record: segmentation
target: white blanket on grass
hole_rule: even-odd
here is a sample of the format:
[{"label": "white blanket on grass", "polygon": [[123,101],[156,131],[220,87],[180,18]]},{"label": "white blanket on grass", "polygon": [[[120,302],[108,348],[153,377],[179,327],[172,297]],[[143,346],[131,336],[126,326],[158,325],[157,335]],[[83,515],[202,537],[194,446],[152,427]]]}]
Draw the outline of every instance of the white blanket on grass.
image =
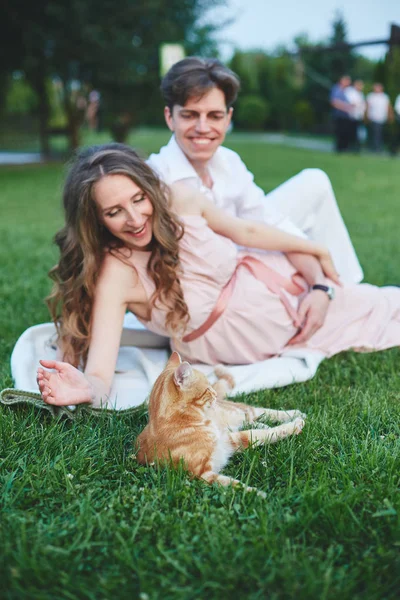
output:
[{"label": "white blanket on grass", "polygon": [[[168,339],[149,332],[135,320],[133,324],[127,314],[124,327],[111,394],[114,410],[122,410],[138,406],[145,402],[156,379],[163,369],[169,357]],[[281,356],[249,365],[230,366],[225,368],[234,376],[236,385],[231,394],[249,393],[260,389],[280,387],[310,379],[314,376],[320,363],[324,358],[323,354],[315,351],[297,350],[289,350]],[[57,351],[55,343],[55,329],[53,323],[44,323],[29,328],[18,339],[11,356],[11,372],[17,389],[32,392],[38,392],[36,381],[36,372],[40,359],[57,359]],[[206,374],[212,382],[214,366],[203,365],[192,365]]]}]

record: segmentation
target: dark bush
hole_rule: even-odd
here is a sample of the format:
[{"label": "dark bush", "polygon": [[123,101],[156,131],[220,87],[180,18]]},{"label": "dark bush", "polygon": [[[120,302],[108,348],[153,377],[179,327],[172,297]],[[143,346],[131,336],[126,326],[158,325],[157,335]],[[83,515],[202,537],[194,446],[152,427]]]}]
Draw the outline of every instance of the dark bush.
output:
[{"label": "dark bush", "polygon": [[237,108],[235,111],[235,121],[240,127],[252,130],[256,130],[263,129],[270,112],[270,107],[267,101],[258,95],[247,95],[239,99]]}]

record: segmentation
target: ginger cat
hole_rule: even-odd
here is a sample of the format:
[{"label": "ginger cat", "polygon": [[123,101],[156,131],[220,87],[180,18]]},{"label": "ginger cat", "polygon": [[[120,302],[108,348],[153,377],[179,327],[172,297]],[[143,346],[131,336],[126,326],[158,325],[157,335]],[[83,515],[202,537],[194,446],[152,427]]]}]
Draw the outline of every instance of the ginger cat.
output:
[{"label": "ginger cat", "polygon": [[[223,399],[229,389],[233,388],[232,377],[221,369],[214,371],[219,379],[213,388],[204,374],[192,368],[188,362],[182,362],[178,353],[173,352],[164,370],[154,384],[149,401],[149,422],[136,441],[137,452],[136,457],[140,464],[151,463],[156,460],[177,463],[182,459],[191,474],[210,483],[216,482],[223,485],[244,485],[236,479],[218,474],[233,453],[244,449],[250,444],[272,443],[302,431],[305,415],[296,410],[283,411],[260,408],[229,401]],[[257,424],[264,429],[237,430],[246,423],[253,423],[263,415],[282,424],[271,428],[263,424]],[[247,486],[243,486],[247,490],[255,490]]]}]

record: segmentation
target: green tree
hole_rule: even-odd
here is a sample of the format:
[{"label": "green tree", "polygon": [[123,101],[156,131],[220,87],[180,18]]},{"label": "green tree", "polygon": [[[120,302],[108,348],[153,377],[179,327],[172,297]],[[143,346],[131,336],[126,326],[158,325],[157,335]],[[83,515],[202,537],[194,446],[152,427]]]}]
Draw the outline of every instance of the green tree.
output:
[{"label": "green tree", "polygon": [[386,56],[384,66],[384,78],[383,83],[385,84],[386,90],[393,104],[397,97],[400,92],[400,46],[393,46]]},{"label": "green tree", "polygon": [[[262,51],[246,52],[235,52],[229,67],[239,75],[241,82],[241,92],[237,102],[238,126],[245,126],[248,121],[248,116],[251,112],[250,107],[257,96],[257,115],[262,114],[261,106],[267,106],[264,118],[253,118],[251,126],[261,128],[267,127],[273,129],[288,129],[294,124],[293,107],[298,95],[294,61],[283,48],[274,55],[268,55]],[[247,118],[242,118],[245,113]]]},{"label": "green tree", "polygon": [[33,113],[37,108],[38,100],[32,89],[29,85],[21,72],[14,72],[14,76],[11,76],[11,81],[9,82],[5,99],[5,113],[11,115],[23,115]]},{"label": "green tree", "polygon": [[332,24],[332,33],[329,39],[329,44],[339,46],[337,50],[327,52],[326,59],[327,73],[331,80],[337,82],[342,75],[352,73],[355,62],[355,56],[354,51],[345,47],[341,48],[340,45],[346,44],[348,42],[347,33],[347,26],[341,13],[337,12],[335,19]]},{"label": "green tree", "polygon": [[46,81],[57,74],[63,85],[63,97],[71,149],[78,145],[78,136],[81,114],[74,91],[77,82],[87,82],[96,87],[102,94],[110,126],[121,140],[127,134],[129,127],[149,112],[149,108],[159,104],[159,47],[162,42],[181,42],[189,49],[196,48],[199,53],[203,47],[206,53],[214,51],[213,37],[218,28],[204,23],[204,16],[210,8],[225,4],[225,0],[149,0],[143,3],[132,0],[54,0],[8,0],[8,9],[5,13],[2,29],[9,25],[14,37],[10,42],[14,68],[22,69],[39,99],[40,132],[43,153],[48,153],[48,138],[47,134],[50,110]]},{"label": "green tree", "polygon": [[271,128],[279,130],[286,130],[292,128],[294,124],[294,106],[298,98],[298,93],[295,75],[295,64],[292,57],[289,56],[283,48],[279,54],[270,61],[270,87],[269,92],[266,96],[271,105],[271,112],[268,123]]},{"label": "green tree", "polygon": [[[352,50],[340,45],[347,43],[347,29],[343,17],[339,11],[332,23],[332,33],[326,42],[311,43],[307,36],[298,36],[295,40],[301,59],[304,72],[304,85],[300,97],[311,104],[315,117],[316,122],[327,128],[330,120],[330,105],[329,98],[331,86],[344,74],[357,75],[355,71],[357,56]],[[338,49],[332,50],[330,46],[338,45]]]},{"label": "green tree", "polygon": [[258,130],[263,128],[269,113],[269,107],[267,101],[263,99],[260,95],[244,95],[241,99],[241,101],[235,114],[237,115],[237,123],[247,129],[254,130]]}]

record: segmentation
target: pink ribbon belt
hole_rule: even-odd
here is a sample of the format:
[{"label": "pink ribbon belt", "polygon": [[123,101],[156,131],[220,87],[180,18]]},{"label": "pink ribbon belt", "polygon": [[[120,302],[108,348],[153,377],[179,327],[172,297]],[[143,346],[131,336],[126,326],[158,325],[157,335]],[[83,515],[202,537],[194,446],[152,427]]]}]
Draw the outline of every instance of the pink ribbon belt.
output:
[{"label": "pink ribbon belt", "polygon": [[182,342],[190,342],[196,340],[201,336],[218,320],[225,310],[232,295],[236,282],[239,267],[244,266],[251,272],[256,279],[264,283],[268,289],[279,296],[283,304],[296,327],[300,327],[296,311],[292,306],[283,291],[284,290],[293,295],[297,296],[304,293],[305,289],[300,284],[295,281],[296,275],[294,275],[292,279],[288,279],[267,266],[261,261],[251,256],[244,256],[238,260],[235,270],[230,280],[223,288],[215,306],[206,321],[198,328],[182,338]]}]

